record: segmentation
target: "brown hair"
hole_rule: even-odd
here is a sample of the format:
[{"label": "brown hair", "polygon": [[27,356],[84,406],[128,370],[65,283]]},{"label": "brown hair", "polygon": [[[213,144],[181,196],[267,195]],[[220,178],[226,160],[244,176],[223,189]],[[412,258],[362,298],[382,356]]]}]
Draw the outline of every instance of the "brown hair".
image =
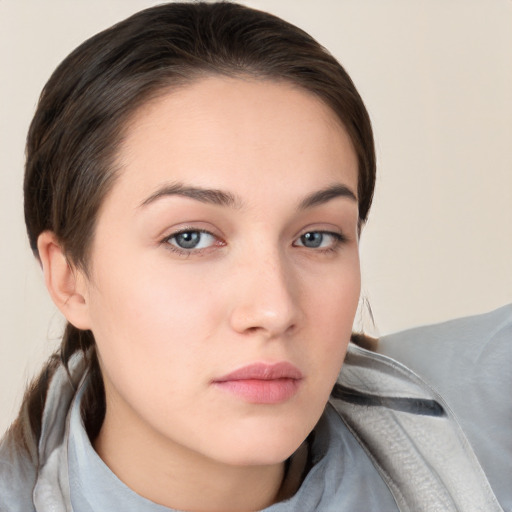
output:
[{"label": "brown hair", "polygon": [[[331,55],[304,31],[272,15],[231,3],[167,3],[144,10],[89,39],[70,54],[57,68],[44,88],[27,139],[25,183],[25,217],[31,248],[37,256],[37,238],[45,230],[53,230],[71,263],[87,272],[88,254],[99,208],[116,179],[115,157],[128,120],[143,103],[163,92],[191,82],[205,75],[250,76],[287,81],[316,95],[335,112],[350,136],[359,161],[358,193],[360,222],[365,222],[372,201],[375,178],[375,161],[373,137],[369,116],[360,97],[347,73]],[[84,402],[84,419],[91,439],[99,433],[105,410],[104,390],[91,332],[79,330],[68,323],[63,337],[59,358],[66,367],[72,354],[82,350],[87,357],[91,379]],[[20,445],[26,446],[38,441],[41,429],[41,417],[49,381],[57,366],[55,355],[27,392],[18,418],[11,430]]]}]

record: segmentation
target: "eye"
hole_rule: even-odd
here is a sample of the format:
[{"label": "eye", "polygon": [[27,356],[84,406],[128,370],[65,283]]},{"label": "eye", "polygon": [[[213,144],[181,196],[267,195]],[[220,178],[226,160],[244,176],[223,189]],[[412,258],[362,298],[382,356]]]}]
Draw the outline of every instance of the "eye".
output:
[{"label": "eye", "polygon": [[344,241],[344,236],[338,233],[322,231],[312,231],[302,234],[294,243],[294,245],[313,249],[334,249],[340,242]]},{"label": "eye", "polygon": [[215,236],[206,231],[198,230],[187,230],[176,233],[165,239],[166,243],[179,250],[187,251],[205,249],[215,244],[216,240]]}]

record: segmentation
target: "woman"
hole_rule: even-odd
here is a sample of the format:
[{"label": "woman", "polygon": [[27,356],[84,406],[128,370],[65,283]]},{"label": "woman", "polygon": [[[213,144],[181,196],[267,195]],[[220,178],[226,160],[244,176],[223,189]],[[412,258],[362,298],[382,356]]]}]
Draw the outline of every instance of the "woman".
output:
[{"label": "woman", "polygon": [[[386,359],[351,347],[338,380],[347,350],[360,290],[358,242],[371,204],[376,174],[372,129],[366,109],[345,70],[306,33],[270,15],[231,4],[167,4],[140,13],[85,42],[60,65],[44,89],[28,136],[25,184],[25,216],[32,249],[41,262],[49,294],[68,321],[59,355],[54,355],[26,396],[20,414],[1,444],[0,492],[5,510],[293,510],[501,510],[484,475],[443,401],[413,374]],[[464,465],[464,480],[455,471]]]}]

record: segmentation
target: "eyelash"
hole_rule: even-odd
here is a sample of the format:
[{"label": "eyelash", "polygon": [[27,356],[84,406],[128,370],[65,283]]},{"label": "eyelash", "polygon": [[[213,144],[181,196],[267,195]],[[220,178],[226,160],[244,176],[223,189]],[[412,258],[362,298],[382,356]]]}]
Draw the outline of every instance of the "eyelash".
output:
[{"label": "eyelash", "polygon": [[333,243],[328,247],[320,248],[308,247],[304,245],[300,245],[297,247],[303,247],[307,249],[311,249],[313,251],[323,253],[332,253],[337,251],[341,245],[347,242],[348,240],[344,234],[330,231],[320,230],[310,230],[312,231],[307,231],[298,237],[294,243],[295,246],[296,241],[301,240],[305,236],[309,234],[319,234],[323,236],[329,236],[333,238]]},{"label": "eyelash", "polygon": [[[226,244],[218,239],[219,238],[209,231],[203,229],[193,228],[186,228],[173,233],[162,240],[162,244],[164,244],[167,249],[181,256],[188,257],[192,255],[202,255],[206,251],[211,248],[217,246],[222,246]],[[187,233],[190,234],[194,233],[198,233],[208,235],[217,241],[213,243],[211,247],[202,248],[198,249],[193,248],[189,249],[184,249],[170,243],[171,240],[179,236]]]},{"label": "eyelash", "polygon": [[[181,256],[188,257],[192,255],[200,255],[212,248],[227,245],[222,241],[218,237],[209,231],[202,229],[192,228],[187,228],[175,232],[165,238],[160,242],[169,250]],[[317,253],[332,253],[337,251],[341,245],[349,241],[344,234],[325,230],[310,230],[303,233],[293,242],[293,247],[303,247]],[[171,240],[183,234],[192,234],[192,233],[209,235],[216,240],[211,246],[199,249],[193,248],[187,249],[181,248],[175,245],[171,244]],[[308,234],[319,234],[323,236],[331,236],[334,242],[328,247],[308,247],[304,245],[297,245],[295,244]]]}]

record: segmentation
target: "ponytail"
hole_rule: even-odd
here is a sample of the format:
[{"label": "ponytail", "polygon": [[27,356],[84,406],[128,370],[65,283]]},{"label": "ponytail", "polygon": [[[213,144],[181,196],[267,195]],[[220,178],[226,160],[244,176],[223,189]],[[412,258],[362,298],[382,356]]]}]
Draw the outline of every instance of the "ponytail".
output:
[{"label": "ponytail", "polygon": [[104,388],[95,347],[94,338],[91,331],[81,331],[68,322],[66,326],[59,351],[51,355],[40,373],[31,383],[25,392],[17,418],[13,422],[6,435],[14,442],[15,446],[24,451],[29,458],[37,463],[38,457],[38,446],[41,435],[43,414],[49,388],[52,378],[59,367],[63,366],[68,374],[70,386],[76,390],[77,380],[71,376],[68,365],[72,356],[78,352],[82,352],[85,362],[86,371],[89,375],[89,383],[82,402],[82,415],[86,429],[92,440],[98,435],[105,413],[105,399]]}]

